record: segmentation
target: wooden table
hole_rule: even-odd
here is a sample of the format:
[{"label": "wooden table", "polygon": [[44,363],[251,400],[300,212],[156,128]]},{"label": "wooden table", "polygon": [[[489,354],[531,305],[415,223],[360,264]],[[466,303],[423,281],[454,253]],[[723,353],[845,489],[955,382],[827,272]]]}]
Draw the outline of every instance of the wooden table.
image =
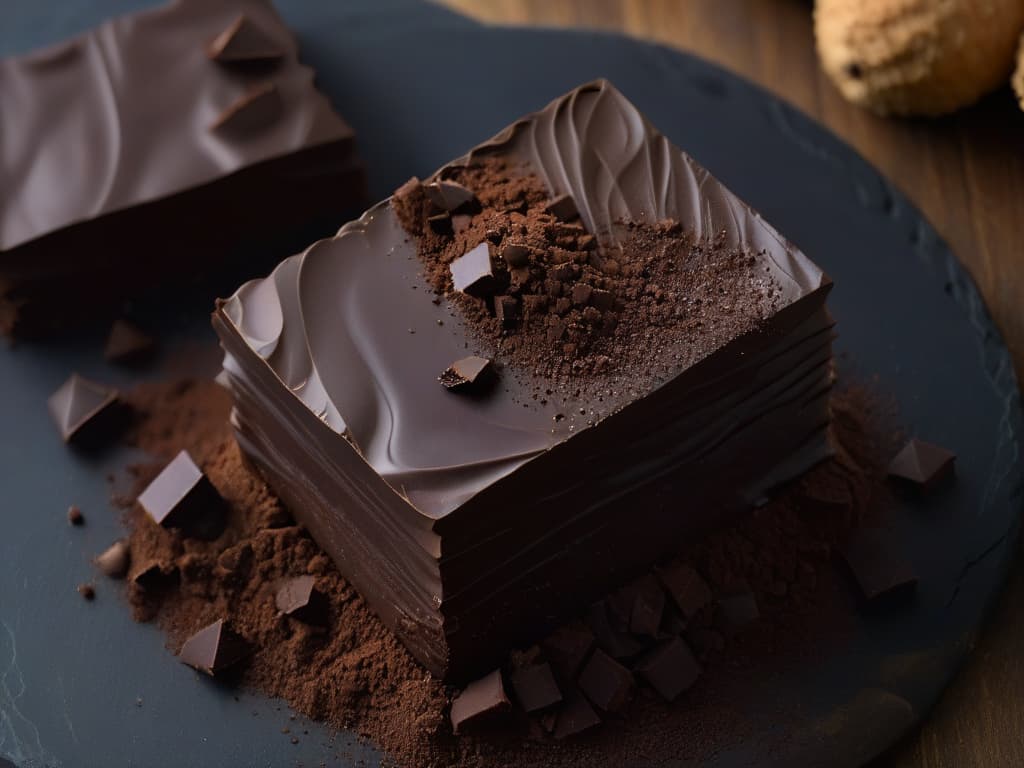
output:
[{"label": "wooden table", "polygon": [[[819,70],[814,47],[810,3],[797,0],[441,0],[444,4],[477,18],[498,23],[558,25],[609,29],[675,46],[698,54],[768,88],[829,127],[892,179],[923,211],[973,274],[1012,351],[1019,376],[1024,380],[1024,114],[1018,110],[1008,89],[955,116],[931,121],[894,121],[878,118],[846,103]],[[980,637],[972,659],[922,729],[878,764],[897,768],[1000,768],[1024,765],[1024,569],[1018,563],[992,620]]]}]

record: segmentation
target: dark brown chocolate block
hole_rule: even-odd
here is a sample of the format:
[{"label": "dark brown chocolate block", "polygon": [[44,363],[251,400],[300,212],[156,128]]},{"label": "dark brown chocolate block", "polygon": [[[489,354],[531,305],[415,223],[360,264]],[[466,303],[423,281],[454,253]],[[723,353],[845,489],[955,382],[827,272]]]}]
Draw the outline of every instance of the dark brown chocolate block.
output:
[{"label": "dark brown chocolate block", "polygon": [[[269,278],[248,283],[216,309],[213,323],[222,341],[239,443],[277,492],[382,618],[433,673],[459,682],[501,666],[511,646],[524,647],[651,566],[660,556],[747,511],[773,489],[829,455],[832,322],[824,305],[830,281],[814,264],[685,154],[674,147],[611,85],[602,81],[581,87],[515,124],[424,181],[452,180],[471,190],[480,206],[459,233],[434,231],[426,219],[448,212],[415,181],[402,188],[405,202],[386,200],[338,233],[279,265]],[[453,258],[483,245],[495,283],[517,285],[512,269],[549,269],[547,280],[530,273],[523,315],[487,338],[476,331],[494,317],[493,296],[460,292],[462,273],[443,264],[433,273],[450,285],[446,294],[425,278],[421,245],[399,218],[399,208],[420,200],[422,237],[450,244]],[[743,290],[724,287],[684,328],[657,285],[614,291],[596,281],[573,297],[576,276],[597,271],[642,280],[644,258],[735,262],[744,275]],[[544,314],[547,332],[528,337],[538,359],[572,355],[570,339],[595,329],[642,355],[639,366],[623,369],[614,357],[585,374],[555,378],[519,362],[505,341],[523,341],[520,326]],[[439,373],[469,355],[493,361],[497,383],[483,393],[454,393],[437,383]],[[660,607],[632,596],[623,606],[601,605],[600,632],[630,639],[635,609],[637,630],[651,632]],[[672,600],[695,612],[712,600],[703,582],[673,571],[662,574]],[[474,188],[494,163],[504,163],[493,177],[541,191],[498,211],[492,189]],[[553,238],[548,248],[509,255],[489,246],[507,233],[510,246],[533,225]],[[693,240],[692,250],[637,247],[635,237],[668,238],[681,231]],[[643,316],[658,324],[658,344],[631,343],[629,333],[644,333]],[[747,324],[736,323],[737,306],[758,308]],[[589,663],[590,645],[582,642],[576,664]],[[630,325],[611,321],[636,306]],[[579,248],[570,252],[557,242],[568,235]],[[679,223],[658,229],[647,225],[669,219]],[[636,653],[621,642],[622,659]]]},{"label": "dark brown chocolate block", "polygon": [[299,62],[297,43],[268,0],[190,0],[116,19],[51,48],[0,61],[0,309],[0,331],[34,333],[65,322],[80,311],[108,307],[116,297],[154,281],[182,275],[247,239],[291,230],[319,217],[340,215],[364,198],[364,173],[355,153],[353,132],[313,84],[313,72]]}]

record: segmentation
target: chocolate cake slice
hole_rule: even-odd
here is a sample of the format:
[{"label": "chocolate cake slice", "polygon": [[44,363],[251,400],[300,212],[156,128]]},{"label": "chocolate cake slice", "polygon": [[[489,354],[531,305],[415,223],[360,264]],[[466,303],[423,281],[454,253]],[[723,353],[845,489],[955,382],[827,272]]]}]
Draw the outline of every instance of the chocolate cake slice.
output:
[{"label": "chocolate cake slice", "polygon": [[513,646],[529,643],[673,550],[759,504],[771,490],[829,455],[832,321],[825,306],[829,278],[761,218],[664,137],[609,83],[583,86],[518,122],[424,181],[413,180],[361,217],[219,304],[213,321],[226,353],[224,366],[235,401],[233,421],[241,447],[360,593],[432,673],[458,682],[495,668]]},{"label": "chocolate cake slice", "polygon": [[179,0],[167,6],[119,18],[51,48],[0,61],[0,330],[30,332],[49,329],[85,311],[91,312],[141,284],[183,275],[234,246],[291,230],[323,216],[338,217],[365,199],[365,174],[355,152],[353,131],[314,86],[312,70],[299,62],[296,40],[267,0]]}]

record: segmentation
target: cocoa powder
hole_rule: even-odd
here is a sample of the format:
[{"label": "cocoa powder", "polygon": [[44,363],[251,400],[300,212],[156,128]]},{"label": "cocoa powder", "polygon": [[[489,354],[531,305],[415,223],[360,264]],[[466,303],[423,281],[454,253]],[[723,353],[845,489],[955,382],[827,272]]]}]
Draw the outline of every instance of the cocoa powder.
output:
[{"label": "cocoa powder", "polygon": [[[228,428],[229,396],[213,381],[189,380],[142,385],[126,395],[137,416],[128,441],[153,455],[154,461],[130,467],[136,492],[119,498],[130,533],[133,573],[155,562],[167,578],[156,588],[129,583],[128,596],[138,620],[155,620],[167,632],[169,649],[176,652],[189,634],[221,617],[253,646],[255,653],[239,673],[239,683],[287,701],[297,711],[368,738],[400,765],[469,766],[671,765],[744,740],[754,727],[734,702],[751,679],[767,680],[805,659],[840,645],[853,620],[850,600],[830,563],[831,552],[863,518],[884,507],[884,460],[892,453],[891,430],[876,427],[885,417],[868,391],[849,387],[832,398],[837,456],[812,470],[731,529],[714,534],[679,557],[695,566],[718,595],[743,582],[755,593],[762,617],[741,631],[732,633],[713,604],[700,612],[684,634],[703,664],[705,674],[679,700],[667,705],[644,686],[624,713],[590,732],[566,741],[552,741],[538,720],[516,715],[482,733],[453,737],[446,715],[453,692],[427,674],[378,620],[306,532],[298,526],[242,456]],[[229,504],[228,525],[216,541],[190,540],[154,524],[133,502],[135,496],[175,453],[187,448]],[[304,574],[316,576],[316,586],[328,599],[330,620],[326,631],[278,614],[273,597],[281,580]]]}]

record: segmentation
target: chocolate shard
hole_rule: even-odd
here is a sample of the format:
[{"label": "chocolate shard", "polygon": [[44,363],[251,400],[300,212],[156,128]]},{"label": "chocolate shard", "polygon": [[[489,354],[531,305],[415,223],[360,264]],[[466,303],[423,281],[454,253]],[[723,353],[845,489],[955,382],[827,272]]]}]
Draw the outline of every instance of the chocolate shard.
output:
[{"label": "chocolate shard", "polygon": [[138,497],[138,502],[154,522],[168,528],[179,528],[188,537],[211,540],[217,538],[223,530],[225,518],[225,503],[210,481],[194,462],[188,452],[183,450],[172,460]]},{"label": "chocolate shard", "polygon": [[453,181],[442,180],[426,184],[424,189],[429,200],[438,209],[452,213],[475,200],[475,196],[473,192],[463,185]]},{"label": "chocolate shard", "polygon": [[250,89],[225,109],[210,127],[211,131],[236,137],[240,137],[260,131],[275,122],[281,115],[283,107],[281,96],[275,84],[268,82],[256,86]]},{"label": "chocolate shard", "polygon": [[701,668],[687,644],[680,637],[674,637],[644,656],[634,667],[636,673],[667,701],[673,701],[683,692],[692,686],[701,674]]},{"label": "chocolate shard", "polygon": [[511,684],[520,706],[527,714],[548,708],[562,701],[562,694],[556,682],[550,665],[545,663],[527,665],[516,670],[511,675]]},{"label": "chocolate shard", "polygon": [[484,298],[493,294],[496,287],[496,282],[492,267],[490,251],[491,243],[484,241],[460,257],[450,263],[450,272],[455,290],[480,298]]},{"label": "chocolate shard", "polygon": [[840,553],[858,588],[861,597],[868,605],[878,605],[909,596],[913,592],[918,579],[911,565],[902,558],[892,540],[893,534],[887,530],[874,528],[863,528],[854,532],[844,546],[840,548]]},{"label": "chocolate shard", "polygon": [[955,455],[941,447],[915,438],[910,440],[891,462],[888,468],[888,476],[907,481],[927,491],[933,489],[953,473]]},{"label": "chocolate shard", "polygon": [[547,203],[545,210],[553,216],[562,221],[569,221],[579,216],[578,211],[574,198],[569,194],[564,194],[553,199]]},{"label": "chocolate shard", "polygon": [[48,399],[49,411],[58,428],[63,441],[67,443],[96,435],[112,420],[119,395],[117,390],[84,378],[75,373]]},{"label": "chocolate shard", "polygon": [[110,362],[121,363],[134,363],[142,361],[152,354],[155,349],[155,340],[136,326],[124,320],[118,320],[113,323],[104,349],[104,359]]},{"label": "chocolate shard", "polygon": [[601,601],[592,605],[588,617],[588,623],[592,630],[598,646],[614,657],[619,659],[631,657],[643,650],[645,646],[638,639],[627,632],[616,629],[610,619],[608,607],[606,601]]},{"label": "chocolate shard", "polygon": [[124,540],[118,540],[95,559],[95,563],[102,573],[111,579],[123,579],[130,567],[130,548]]},{"label": "chocolate shard", "polygon": [[643,579],[638,583],[631,609],[629,631],[635,634],[651,637],[657,636],[660,630],[665,603],[665,595],[660,583],[653,575]]},{"label": "chocolate shard", "polygon": [[319,626],[325,626],[328,622],[328,602],[325,595],[315,587],[316,578],[310,574],[288,579],[278,587],[275,597],[275,603],[277,608],[282,614],[290,616],[308,624]]},{"label": "chocolate shard", "polygon": [[578,683],[581,690],[594,705],[607,712],[620,712],[630,700],[635,684],[632,672],[599,648],[594,653],[581,672]]},{"label": "chocolate shard", "polygon": [[756,597],[752,590],[746,584],[733,589],[718,599],[719,609],[725,623],[731,629],[739,629],[757,620],[760,615]]},{"label": "chocolate shard", "polygon": [[595,638],[593,633],[587,626],[572,624],[558,628],[541,642],[541,647],[546,657],[564,680],[574,680],[578,672],[587,659],[595,644]]},{"label": "chocolate shard", "polygon": [[485,676],[471,683],[455,697],[452,703],[450,717],[453,730],[456,734],[460,733],[466,726],[492,717],[509,709],[510,702],[505,692],[500,670],[495,670]]},{"label": "chocolate shard", "polygon": [[211,676],[216,676],[237,663],[249,653],[249,647],[242,638],[227,627],[223,619],[219,619],[213,623],[203,628],[186,640],[179,654],[179,661]]},{"label": "chocolate shard", "polygon": [[520,317],[519,304],[517,299],[512,296],[503,295],[495,297],[494,304],[496,317],[503,329],[509,330],[515,328]]},{"label": "chocolate shard", "polygon": [[524,244],[518,243],[508,243],[502,249],[501,254],[502,258],[510,268],[517,268],[526,266],[529,262],[531,251],[530,247]]},{"label": "chocolate shard", "polygon": [[708,585],[696,570],[690,565],[678,562],[674,562],[659,570],[658,574],[668,593],[672,598],[686,619],[690,619],[704,607],[712,602],[712,594]]},{"label": "chocolate shard", "polygon": [[207,46],[207,56],[212,60],[222,63],[262,62],[273,61],[283,58],[285,54],[284,48],[274,41],[268,33],[254,21],[244,14],[240,14],[231,24]]},{"label": "chocolate shard", "polygon": [[554,735],[556,739],[563,739],[580,734],[600,724],[601,719],[588,700],[574,685],[566,691],[564,703],[557,716],[554,728]]},{"label": "chocolate shard", "polygon": [[491,363],[489,359],[476,356],[470,356],[456,361],[444,371],[438,379],[445,388],[454,391],[468,390],[483,382],[491,368]]},{"label": "chocolate shard", "polygon": [[160,562],[156,560],[147,560],[140,565],[130,577],[132,584],[147,592],[158,592],[173,586],[179,577],[178,569],[175,565]]}]

